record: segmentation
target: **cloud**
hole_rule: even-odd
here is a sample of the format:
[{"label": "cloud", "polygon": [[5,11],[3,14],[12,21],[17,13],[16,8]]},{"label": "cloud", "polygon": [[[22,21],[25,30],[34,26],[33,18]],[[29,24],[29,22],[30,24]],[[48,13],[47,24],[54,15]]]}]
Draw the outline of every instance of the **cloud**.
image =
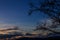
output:
[{"label": "cloud", "polygon": [[18,26],[11,24],[0,24],[0,30],[18,30]]},{"label": "cloud", "polygon": [[11,24],[0,24],[0,34],[8,34],[10,32],[22,32],[20,28],[18,26]]}]

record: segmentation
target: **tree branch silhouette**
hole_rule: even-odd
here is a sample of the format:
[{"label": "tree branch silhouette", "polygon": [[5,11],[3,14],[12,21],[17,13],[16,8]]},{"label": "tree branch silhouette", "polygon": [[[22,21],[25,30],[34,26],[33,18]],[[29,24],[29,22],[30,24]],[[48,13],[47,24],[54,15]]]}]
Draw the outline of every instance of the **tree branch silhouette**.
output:
[{"label": "tree branch silhouette", "polygon": [[[57,25],[60,25],[60,0],[46,0],[42,2],[41,1],[40,5],[36,6],[37,5],[32,2],[30,2],[30,6],[29,15],[30,15],[34,12],[38,11],[42,12],[47,15],[50,16],[48,17],[54,20],[52,25],[50,26],[54,28],[55,27],[57,27]],[[49,29],[51,28],[43,27],[46,26],[45,22],[43,26],[42,25],[40,27],[40,23],[36,29],[37,30],[44,29],[42,30],[47,30],[51,31],[55,33],[60,33],[60,32],[57,32],[54,30]],[[56,23],[58,24],[55,24]]]},{"label": "tree branch silhouette", "polygon": [[43,2],[38,6],[35,6],[35,4],[31,2],[30,5],[31,6],[29,11],[29,15],[31,15],[33,12],[38,11],[45,12],[43,13],[49,16],[49,17],[55,20],[55,21],[60,23],[60,7],[59,9],[60,5],[60,1],[56,0],[47,0]]}]

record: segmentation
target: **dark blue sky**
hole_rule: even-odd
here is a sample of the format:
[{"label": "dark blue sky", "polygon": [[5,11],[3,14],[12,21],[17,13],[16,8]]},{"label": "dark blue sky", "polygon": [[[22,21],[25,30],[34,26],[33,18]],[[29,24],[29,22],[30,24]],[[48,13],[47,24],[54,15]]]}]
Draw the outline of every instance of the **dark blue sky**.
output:
[{"label": "dark blue sky", "polygon": [[[0,0],[0,23],[1,25],[2,23],[1,28],[3,24],[4,26],[5,24],[8,25],[15,25],[20,26],[18,27],[25,29],[23,30],[28,30],[34,28],[35,28],[36,23],[40,20],[43,20],[44,18],[43,14],[35,13],[30,16],[28,16],[29,4],[28,6],[29,0]],[[4,28],[5,27],[3,27],[3,28]]]}]

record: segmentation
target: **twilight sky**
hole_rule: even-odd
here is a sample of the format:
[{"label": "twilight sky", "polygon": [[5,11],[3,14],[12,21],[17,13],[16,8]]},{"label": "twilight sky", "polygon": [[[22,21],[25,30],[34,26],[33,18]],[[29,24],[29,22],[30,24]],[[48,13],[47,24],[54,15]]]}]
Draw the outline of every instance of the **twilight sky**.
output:
[{"label": "twilight sky", "polygon": [[[35,28],[35,26],[37,22],[44,19],[44,15],[43,14],[39,14],[39,13],[38,14],[35,13],[35,14],[32,14],[31,16],[28,16],[28,10],[29,10],[29,6],[28,3],[29,3],[29,0],[0,0],[0,28],[6,28],[10,26],[18,26],[19,28],[22,28],[22,30],[25,30],[25,31],[31,31],[31,29]],[[6,26],[8,26],[6,27]]]}]

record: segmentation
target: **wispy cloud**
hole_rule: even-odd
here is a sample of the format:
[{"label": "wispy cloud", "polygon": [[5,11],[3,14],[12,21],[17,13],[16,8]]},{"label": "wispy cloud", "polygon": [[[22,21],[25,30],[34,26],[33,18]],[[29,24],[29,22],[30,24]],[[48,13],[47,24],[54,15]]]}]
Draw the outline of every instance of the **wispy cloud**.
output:
[{"label": "wispy cloud", "polygon": [[2,29],[13,28],[14,26],[15,25],[9,24],[1,24],[0,22],[0,28]]}]

